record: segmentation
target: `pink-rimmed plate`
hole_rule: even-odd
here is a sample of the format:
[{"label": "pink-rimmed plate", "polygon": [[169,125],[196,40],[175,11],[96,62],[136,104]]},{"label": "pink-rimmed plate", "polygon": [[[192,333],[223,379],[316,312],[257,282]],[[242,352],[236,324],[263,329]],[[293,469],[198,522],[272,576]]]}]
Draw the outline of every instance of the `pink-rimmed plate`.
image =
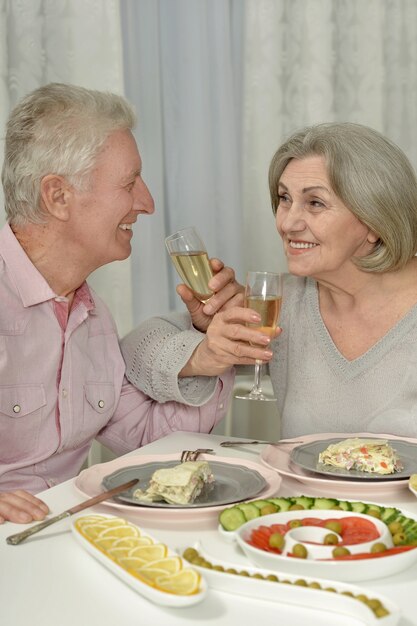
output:
[{"label": "pink-rimmed plate", "polygon": [[[144,523],[149,521],[155,527],[163,528],[172,524],[189,522],[193,524],[201,522],[212,522],[213,528],[218,526],[218,513],[224,509],[224,505],[206,507],[180,508],[155,508],[113,500],[109,500],[102,503],[102,505],[124,510],[137,517]],[[78,492],[87,497],[92,497],[104,491],[102,484],[104,478],[119,470],[153,462],[161,463],[175,460],[179,462],[178,453],[177,454],[145,456],[147,455],[121,457],[107,463],[95,465],[82,471],[75,480],[74,485]],[[257,494],[256,498],[265,498],[275,495],[279,490],[282,480],[276,470],[255,462],[243,459],[228,457],[221,457],[210,455],[201,455],[198,459],[233,465],[242,465],[259,473],[265,479],[266,487]],[[246,496],[242,495],[241,500]]]},{"label": "pink-rimmed plate", "polygon": [[[287,444],[283,446],[277,445],[267,445],[260,455],[261,461],[265,466],[276,470],[280,475],[294,479],[304,484],[321,489],[325,487],[335,493],[342,494],[346,496],[351,495],[358,497],[363,495],[392,494],[400,489],[408,487],[408,479],[369,481],[354,479],[342,478],[321,475],[317,473],[305,470],[291,461],[291,453],[299,444],[299,437],[294,441],[294,445]],[[395,440],[400,440],[416,444],[417,439],[399,437],[389,434],[351,433],[321,433],[312,435],[302,435],[303,444],[335,438],[339,440],[351,437],[370,437]]]}]

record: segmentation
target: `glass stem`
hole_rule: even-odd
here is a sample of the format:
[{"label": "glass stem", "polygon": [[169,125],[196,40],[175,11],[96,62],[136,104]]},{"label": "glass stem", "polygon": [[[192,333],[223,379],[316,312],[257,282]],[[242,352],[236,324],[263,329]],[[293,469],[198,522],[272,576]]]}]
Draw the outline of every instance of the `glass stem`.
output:
[{"label": "glass stem", "polygon": [[261,393],[262,389],[261,388],[261,363],[260,361],[256,361],[255,365],[254,382],[254,386],[253,391],[257,393]]}]

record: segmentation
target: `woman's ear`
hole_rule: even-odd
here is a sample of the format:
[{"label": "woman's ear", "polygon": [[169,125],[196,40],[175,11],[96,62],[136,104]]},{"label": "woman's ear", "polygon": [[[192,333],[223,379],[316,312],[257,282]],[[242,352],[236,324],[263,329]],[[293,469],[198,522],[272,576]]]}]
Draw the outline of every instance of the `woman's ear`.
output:
[{"label": "woman's ear", "polygon": [[369,231],[367,237],[367,239],[368,243],[373,244],[377,243],[380,239],[379,235],[377,235],[374,231],[370,230]]},{"label": "woman's ear", "polygon": [[64,177],[54,174],[48,174],[42,178],[40,185],[40,190],[42,206],[43,210],[50,215],[50,216],[62,221],[68,221],[70,214],[70,204],[73,193],[72,188],[68,182]]}]

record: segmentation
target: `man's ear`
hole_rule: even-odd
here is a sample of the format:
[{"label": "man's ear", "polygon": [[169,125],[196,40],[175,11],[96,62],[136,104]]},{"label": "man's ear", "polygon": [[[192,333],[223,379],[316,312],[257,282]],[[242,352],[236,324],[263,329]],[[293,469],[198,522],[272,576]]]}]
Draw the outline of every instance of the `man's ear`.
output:
[{"label": "man's ear", "polygon": [[43,210],[57,219],[63,221],[68,221],[70,214],[70,205],[73,192],[72,187],[64,177],[54,174],[48,174],[42,178],[40,185],[41,201],[43,206]]}]

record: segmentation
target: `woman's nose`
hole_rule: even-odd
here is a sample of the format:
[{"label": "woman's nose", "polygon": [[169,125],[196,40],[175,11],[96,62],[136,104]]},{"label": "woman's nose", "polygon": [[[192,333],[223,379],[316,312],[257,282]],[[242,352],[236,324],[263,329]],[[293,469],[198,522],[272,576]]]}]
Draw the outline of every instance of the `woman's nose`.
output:
[{"label": "woman's nose", "polygon": [[287,233],[293,231],[303,231],[306,227],[305,217],[303,207],[298,204],[293,202],[290,208],[285,212],[280,221],[280,225],[283,232]]}]

